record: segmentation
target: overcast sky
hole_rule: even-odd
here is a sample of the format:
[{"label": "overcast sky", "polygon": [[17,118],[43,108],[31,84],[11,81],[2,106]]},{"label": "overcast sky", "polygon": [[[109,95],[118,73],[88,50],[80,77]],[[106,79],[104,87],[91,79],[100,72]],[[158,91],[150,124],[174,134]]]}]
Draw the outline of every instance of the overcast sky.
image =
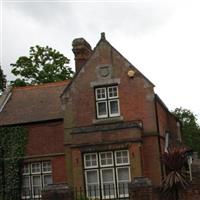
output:
[{"label": "overcast sky", "polygon": [[170,110],[181,106],[191,110],[197,115],[200,121],[200,18],[200,0],[190,0],[186,1],[182,0],[161,0],[109,1],[62,1],[49,0],[47,1],[19,1],[1,0],[1,52],[0,62],[8,80],[12,80],[10,63],[14,63],[19,56],[28,55],[30,46],[41,45],[41,46],[48,45],[58,50],[65,55],[71,60],[70,65],[74,70],[74,58],[71,49],[71,44],[73,39],[79,37],[83,37],[94,47],[100,38],[100,33],[105,31],[107,40],[147,77],[155,84],[155,91],[163,100]]}]

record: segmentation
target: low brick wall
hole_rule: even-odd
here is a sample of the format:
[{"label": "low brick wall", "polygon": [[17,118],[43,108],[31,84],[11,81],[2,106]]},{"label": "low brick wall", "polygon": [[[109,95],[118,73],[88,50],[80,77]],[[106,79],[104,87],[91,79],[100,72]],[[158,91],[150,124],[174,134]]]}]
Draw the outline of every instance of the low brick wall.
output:
[{"label": "low brick wall", "polygon": [[44,189],[43,187],[42,194],[42,200],[74,200],[74,194],[72,188],[70,187],[66,184],[53,184],[48,186],[47,185]]},{"label": "low brick wall", "polygon": [[[133,182],[129,184],[129,188],[130,200],[162,200],[161,196],[160,198],[159,188],[156,188],[154,187],[149,179],[144,177],[136,177]],[[186,191],[182,193],[182,195],[181,200],[200,200],[200,182],[196,183],[194,182],[188,187]],[[200,181],[199,179],[198,181]]]},{"label": "low brick wall", "polygon": [[147,178],[143,177],[138,177],[134,179],[129,185],[129,190],[130,200],[153,200],[153,189],[151,181]]},{"label": "low brick wall", "polygon": [[199,200],[200,198],[200,184],[191,184],[191,185],[188,189],[183,195],[183,200]]}]

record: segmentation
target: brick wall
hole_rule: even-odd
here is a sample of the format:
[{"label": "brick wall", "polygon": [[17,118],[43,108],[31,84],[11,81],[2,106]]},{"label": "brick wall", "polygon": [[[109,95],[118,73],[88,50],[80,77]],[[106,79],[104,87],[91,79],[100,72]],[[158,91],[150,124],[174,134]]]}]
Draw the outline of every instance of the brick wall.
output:
[{"label": "brick wall", "polygon": [[64,152],[64,130],[63,123],[62,119],[57,121],[51,121],[47,122],[30,124],[25,126],[27,128],[28,132],[28,141],[26,147],[26,158],[24,162],[30,163],[34,162],[43,161],[47,161],[45,160],[51,161],[52,167],[52,173],[53,183],[61,183],[66,182],[66,162]]},{"label": "brick wall", "polygon": [[28,129],[28,140],[26,148],[26,156],[37,156],[51,154],[60,153],[64,153],[64,147],[63,142],[64,138],[63,127],[63,120],[58,120],[60,121],[52,122],[37,123],[33,124],[24,126]]}]

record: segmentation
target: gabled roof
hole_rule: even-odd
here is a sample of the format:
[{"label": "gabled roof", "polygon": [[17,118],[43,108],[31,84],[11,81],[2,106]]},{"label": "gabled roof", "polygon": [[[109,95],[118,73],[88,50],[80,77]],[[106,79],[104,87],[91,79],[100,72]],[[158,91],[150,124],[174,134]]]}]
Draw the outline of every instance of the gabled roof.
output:
[{"label": "gabled roof", "polygon": [[77,71],[70,82],[65,89],[61,95],[61,98],[70,87],[73,83],[73,82],[76,78],[80,72],[83,67],[84,69],[84,67],[91,58],[100,44],[103,42],[107,43],[111,48],[115,51],[125,60],[129,63],[129,67],[132,68],[141,74],[144,78],[145,79],[154,87],[155,85],[145,76],[132,64],[117,50],[107,41],[105,37],[105,33],[103,33],[105,32],[101,33],[101,37],[100,39],[96,45],[93,51],[93,52],[88,60],[84,65],[79,68],[79,71]]},{"label": "gabled roof", "polygon": [[27,123],[38,122],[63,118],[63,112],[61,107],[61,103],[60,96],[65,88],[69,82],[67,79],[66,81],[51,83],[44,84],[32,86],[20,87],[15,87],[10,91],[10,95],[0,114],[0,126],[8,125],[21,124]]}]

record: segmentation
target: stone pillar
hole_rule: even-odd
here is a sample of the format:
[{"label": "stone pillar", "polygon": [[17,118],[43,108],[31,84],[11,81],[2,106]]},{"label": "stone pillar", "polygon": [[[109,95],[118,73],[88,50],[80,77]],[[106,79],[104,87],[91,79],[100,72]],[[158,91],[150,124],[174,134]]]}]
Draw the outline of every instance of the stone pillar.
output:
[{"label": "stone pillar", "polygon": [[192,180],[192,183],[200,185],[200,159],[198,158],[198,154],[195,152],[194,151],[193,158],[193,162],[191,167],[192,169],[192,178],[193,176]]},{"label": "stone pillar", "polygon": [[151,181],[147,178],[143,177],[136,177],[129,185],[129,190],[130,200],[155,200],[152,197],[153,190],[152,189],[152,185]]},{"label": "stone pillar", "polygon": [[66,184],[51,184],[53,185],[49,185],[43,188],[42,193],[42,200],[74,200],[74,198],[73,189]]}]

